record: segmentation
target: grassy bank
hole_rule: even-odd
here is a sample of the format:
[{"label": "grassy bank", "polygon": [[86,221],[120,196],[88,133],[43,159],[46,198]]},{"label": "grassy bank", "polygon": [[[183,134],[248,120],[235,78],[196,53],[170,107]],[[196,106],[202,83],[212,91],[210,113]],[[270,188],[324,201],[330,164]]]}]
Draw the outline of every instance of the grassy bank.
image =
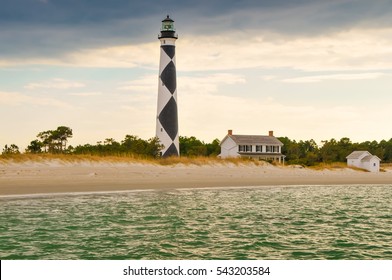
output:
[{"label": "grassy bank", "polygon": [[[160,158],[158,159],[144,156],[124,154],[124,155],[107,156],[89,155],[57,154],[10,154],[6,155],[0,155],[0,164],[35,162],[62,161],[67,163],[80,162],[96,162],[119,163],[133,163],[157,165],[167,166],[174,165],[196,165],[198,166],[219,164],[224,165],[245,165],[262,166],[269,165],[271,164],[264,161],[255,161],[251,159],[243,158],[235,158],[221,159],[217,157],[205,157],[201,156],[195,157],[178,157]],[[332,163],[320,163],[314,166],[292,165],[313,170],[340,170],[348,168],[359,171],[367,172],[366,170],[354,167],[347,167],[346,162],[334,162]],[[385,171],[387,169],[392,169],[392,163],[381,164],[381,171]],[[278,164],[273,163],[273,165],[282,166]]]},{"label": "grassy bank", "polygon": [[255,161],[243,158],[236,158],[222,159],[215,157],[204,157],[200,156],[196,157],[177,157],[161,158],[157,159],[149,157],[134,155],[99,156],[95,155],[83,155],[61,154],[10,154],[8,155],[0,155],[0,164],[15,163],[37,162],[54,161],[61,161],[69,163],[85,161],[94,162],[124,163],[137,163],[159,165],[176,165],[180,164],[187,165],[196,165],[200,166],[204,165],[223,164],[228,164],[241,165],[245,164],[256,165],[266,165],[269,163]]}]

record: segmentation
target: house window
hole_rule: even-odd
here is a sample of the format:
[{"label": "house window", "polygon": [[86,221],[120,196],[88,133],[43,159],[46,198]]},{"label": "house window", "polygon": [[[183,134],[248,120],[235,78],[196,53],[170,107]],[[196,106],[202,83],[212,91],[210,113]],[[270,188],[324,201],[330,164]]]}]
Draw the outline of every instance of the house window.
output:
[{"label": "house window", "polygon": [[256,145],[256,152],[262,152],[262,145]]},{"label": "house window", "polygon": [[266,146],[266,152],[269,153],[279,153],[279,146]]},{"label": "house window", "polygon": [[239,145],[238,147],[238,151],[241,152],[252,152],[252,145]]},{"label": "house window", "polygon": [[266,146],[266,152],[268,153],[272,152],[272,146]]}]

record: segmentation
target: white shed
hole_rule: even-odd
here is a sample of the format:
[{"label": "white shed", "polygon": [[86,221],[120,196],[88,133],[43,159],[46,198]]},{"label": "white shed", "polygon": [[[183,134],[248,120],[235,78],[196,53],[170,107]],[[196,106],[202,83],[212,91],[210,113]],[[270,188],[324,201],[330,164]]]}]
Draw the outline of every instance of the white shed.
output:
[{"label": "white shed", "polygon": [[362,168],[371,172],[379,172],[380,168],[380,163],[381,159],[374,155],[373,155],[367,151],[355,151],[346,157],[348,166],[352,166],[360,168]]}]

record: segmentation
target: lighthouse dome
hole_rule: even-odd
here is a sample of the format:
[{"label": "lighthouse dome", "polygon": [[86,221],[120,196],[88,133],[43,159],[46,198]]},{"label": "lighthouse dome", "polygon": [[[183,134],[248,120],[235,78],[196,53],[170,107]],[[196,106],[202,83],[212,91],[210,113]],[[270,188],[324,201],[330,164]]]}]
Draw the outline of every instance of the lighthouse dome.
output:
[{"label": "lighthouse dome", "polygon": [[161,33],[158,37],[159,39],[162,38],[173,38],[177,39],[178,38],[177,34],[175,34],[174,22],[173,18],[172,20],[168,14],[167,17],[163,20],[162,21]]}]

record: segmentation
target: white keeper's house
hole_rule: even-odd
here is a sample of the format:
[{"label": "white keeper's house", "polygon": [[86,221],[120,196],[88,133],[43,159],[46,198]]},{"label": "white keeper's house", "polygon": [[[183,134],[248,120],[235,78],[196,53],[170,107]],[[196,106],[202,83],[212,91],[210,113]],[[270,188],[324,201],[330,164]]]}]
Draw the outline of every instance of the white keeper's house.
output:
[{"label": "white keeper's house", "polygon": [[379,172],[380,168],[380,163],[381,159],[374,155],[373,155],[367,151],[355,151],[346,157],[348,166],[352,166],[360,168],[367,170],[371,172]]},{"label": "white keeper's house", "polygon": [[228,130],[228,133],[220,143],[221,148],[221,152],[219,156],[222,158],[237,157],[241,157],[252,158],[257,160],[276,161],[280,163],[284,162],[285,157],[281,152],[283,143],[273,136],[273,131],[269,131],[269,135],[241,135],[233,134],[233,130]]}]

